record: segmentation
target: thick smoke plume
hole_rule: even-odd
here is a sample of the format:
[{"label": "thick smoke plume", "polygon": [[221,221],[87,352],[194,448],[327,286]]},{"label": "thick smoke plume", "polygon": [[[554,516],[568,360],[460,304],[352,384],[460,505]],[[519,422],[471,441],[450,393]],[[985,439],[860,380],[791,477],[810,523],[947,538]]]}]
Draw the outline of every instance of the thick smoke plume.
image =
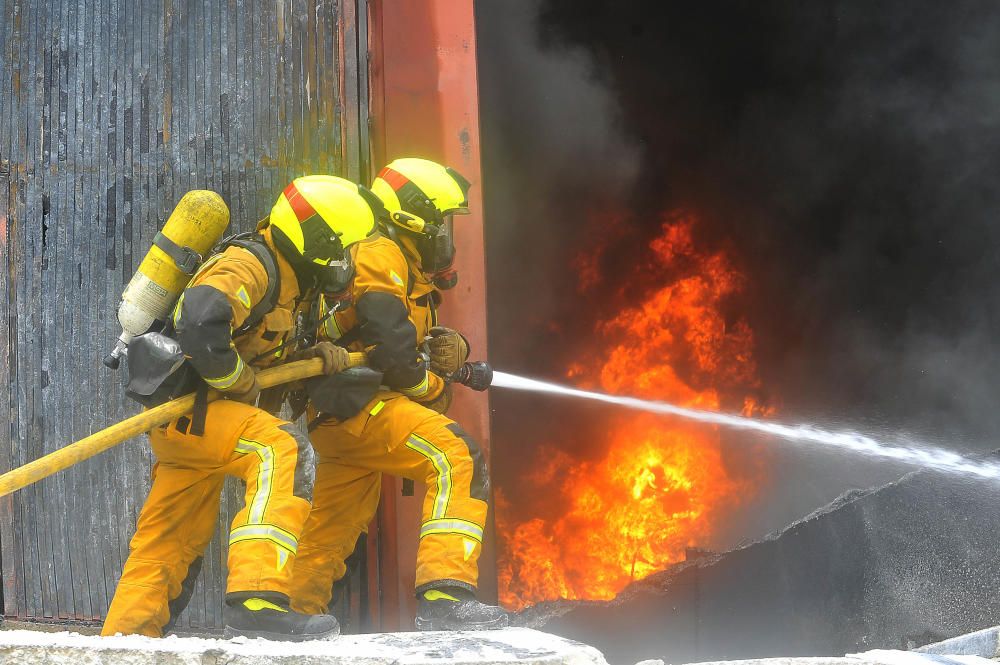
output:
[{"label": "thick smoke plume", "polygon": [[[1000,10],[993,1],[944,3],[921,0],[801,2],[613,2],[550,0],[543,2],[484,2],[477,4],[488,223],[491,361],[506,371],[559,380],[569,363],[592,361],[571,340],[635,294],[621,293],[619,277],[631,273],[666,210],[686,209],[699,215],[699,242],[726,250],[746,276],[746,288],[731,307],[733,319],[745,319],[753,330],[762,385],[784,421],[801,419],[881,433],[897,431],[953,449],[978,452],[997,447],[1000,412],[994,404],[1000,391],[1000,179]],[[903,470],[850,457],[783,455],[775,459],[770,493],[738,516],[731,538],[754,537],[806,513],[848,487],[869,485]],[[566,415],[561,404],[495,393],[494,456],[498,485],[515,482],[532,449]],[[600,263],[601,287],[580,299],[571,262],[599,236],[611,242]]]}]

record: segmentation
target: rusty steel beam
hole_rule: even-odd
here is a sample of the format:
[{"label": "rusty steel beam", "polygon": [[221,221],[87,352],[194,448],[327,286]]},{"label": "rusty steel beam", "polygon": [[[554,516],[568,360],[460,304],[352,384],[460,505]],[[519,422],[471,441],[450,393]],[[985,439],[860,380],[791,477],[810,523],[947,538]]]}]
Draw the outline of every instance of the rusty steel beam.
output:
[{"label": "rusty steel beam", "polygon": [[[483,197],[480,152],[475,26],[473,0],[372,0],[370,7],[370,97],[372,160],[374,171],[397,157],[420,156],[450,165],[471,181],[470,215],[456,219],[457,268],[460,276],[458,287],[446,294],[440,317],[444,324],[460,330],[469,339],[475,358],[487,358],[487,335]],[[383,487],[383,508],[379,521],[381,549],[382,617],[384,629],[411,628],[415,605],[413,596],[414,568],[420,512],[420,496],[401,496],[401,483],[387,479]],[[458,388],[449,416],[461,423],[489,455],[489,395]],[[490,546],[481,558],[480,587],[485,598],[495,598],[496,589],[494,557]]]}]

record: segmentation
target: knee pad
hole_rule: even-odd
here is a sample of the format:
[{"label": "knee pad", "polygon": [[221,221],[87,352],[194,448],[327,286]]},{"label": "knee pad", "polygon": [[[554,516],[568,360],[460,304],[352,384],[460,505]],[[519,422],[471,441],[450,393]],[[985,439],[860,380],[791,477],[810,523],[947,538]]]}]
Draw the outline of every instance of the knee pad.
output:
[{"label": "knee pad", "polygon": [[293,495],[311,502],[313,497],[313,492],[315,480],[315,454],[309,438],[303,434],[291,423],[287,423],[278,428],[292,437],[296,444],[297,454],[293,485]]},{"label": "knee pad", "polygon": [[458,424],[453,422],[445,426],[451,433],[463,441],[467,448],[472,466],[472,478],[470,486],[470,494],[471,498],[487,502],[490,494],[490,482],[488,469],[485,458],[479,445]]}]

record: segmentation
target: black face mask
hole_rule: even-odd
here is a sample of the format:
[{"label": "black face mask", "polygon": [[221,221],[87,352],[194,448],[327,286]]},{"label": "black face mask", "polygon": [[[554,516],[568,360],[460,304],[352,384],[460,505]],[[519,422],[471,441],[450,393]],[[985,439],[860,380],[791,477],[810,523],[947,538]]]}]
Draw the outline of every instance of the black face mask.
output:
[{"label": "black face mask", "polygon": [[342,295],[350,289],[355,273],[354,265],[350,253],[346,251],[342,259],[328,261],[326,265],[312,264],[317,286],[322,293],[332,296]]},{"label": "black face mask", "polygon": [[[332,231],[318,215],[302,223],[304,243],[307,249],[302,258],[307,262],[308,271],[313,277],[317,287],[322,293],[339,294],[349,289],[354,276],[354,268],[350,253],[344,249],[337,233]],[[324,261],[318,264],[316,260]]]},{"label": "black face mask", "polygon": [[429,224],[425,226],[424,233],[417,242],[417,247],[421,258],[422,270],[427,273],[436,273],[444,271],[451,267],[454,260],[456,251],[454,244],[452,220],[450,214],[439,224]]}]

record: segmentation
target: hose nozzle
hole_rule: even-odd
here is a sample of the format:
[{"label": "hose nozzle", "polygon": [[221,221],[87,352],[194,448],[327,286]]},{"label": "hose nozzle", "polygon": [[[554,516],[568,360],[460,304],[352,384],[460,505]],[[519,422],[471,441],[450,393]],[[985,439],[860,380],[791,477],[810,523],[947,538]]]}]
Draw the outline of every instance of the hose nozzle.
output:
[{"label": "hose nozzle", "polygon": [[486,361],[477,361],[475,362],[466,362],[461,368],[451,375],[451,380],[466,386],[475,391],[484,391],[490,387],[493,379],[493,369]]}]

